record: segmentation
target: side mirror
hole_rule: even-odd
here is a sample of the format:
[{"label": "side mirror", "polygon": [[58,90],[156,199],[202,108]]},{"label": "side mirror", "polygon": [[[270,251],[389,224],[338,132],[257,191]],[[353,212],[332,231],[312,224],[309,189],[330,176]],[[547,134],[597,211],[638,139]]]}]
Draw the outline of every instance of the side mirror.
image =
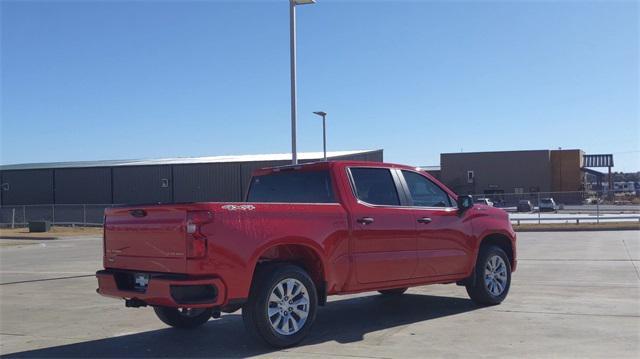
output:
[{"label": "side mirror", "polygon": [[473,200],[472,196],[468,195],[464,195],[462,196],[458,196],[457,201],[457,205],[460,212],[463,212],[473,207]]}]

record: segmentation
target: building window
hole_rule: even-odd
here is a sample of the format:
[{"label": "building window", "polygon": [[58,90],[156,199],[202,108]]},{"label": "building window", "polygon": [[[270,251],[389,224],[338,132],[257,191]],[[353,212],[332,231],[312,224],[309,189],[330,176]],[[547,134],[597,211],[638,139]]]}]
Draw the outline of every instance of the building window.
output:
[{"label": "building window", "polygon": [[473,170],[469,170],[468,172],[467,170],[467,183],[474,183],[474,172]]},{"label": "building window", "polygon": [[168,188],[169,186],[169,179],[165,178],[161,178],[163,179],[160,179],[160,187],[163,188]]},{"label": "building window", "polygon": [[516,187],[515,189],[514,187],[514,193],[517,194],[523,194],[524,192],[524,188],[520,187]]}]

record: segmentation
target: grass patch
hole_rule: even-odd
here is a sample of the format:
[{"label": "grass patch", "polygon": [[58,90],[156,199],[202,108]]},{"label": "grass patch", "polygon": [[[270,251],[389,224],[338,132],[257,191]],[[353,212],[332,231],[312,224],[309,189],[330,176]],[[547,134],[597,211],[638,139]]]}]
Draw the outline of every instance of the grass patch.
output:
[{"label": "grass patch", "polygon": [[0,239],[34,239],[38,240],[49,239],[53,239],[69,237],[94,236],[102,236],[102,227],[70,227],[54,226],[49,232],[33,233],[29,232],[28,228],[4,229],[0,229]]},{"label": "grass patch", "polygon": [[25,246],[34,245],[38,244],[38,242],[34,242],[16,241],[0,241],[0,248],[13,247],[18,247]]}]

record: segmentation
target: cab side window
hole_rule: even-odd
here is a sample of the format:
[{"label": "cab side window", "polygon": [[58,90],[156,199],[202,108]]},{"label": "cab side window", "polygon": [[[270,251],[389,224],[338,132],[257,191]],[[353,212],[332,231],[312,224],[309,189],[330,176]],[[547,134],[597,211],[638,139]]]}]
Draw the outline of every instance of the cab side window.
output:
[{"label": "cab side window", "polygon": [[402,173],[408,186],[408,188],[412,198],[413,206],[430,207],[452,207],[451,200],[447,193],[435,184],[425,177],[417,173],[403,170]]},{"label": "cab side window", "polygon": [[350,170],[357,198],[367,203],[378,205],[400,205],[400,202],[395,183],[389,169],[381,168],[351,168]]}]

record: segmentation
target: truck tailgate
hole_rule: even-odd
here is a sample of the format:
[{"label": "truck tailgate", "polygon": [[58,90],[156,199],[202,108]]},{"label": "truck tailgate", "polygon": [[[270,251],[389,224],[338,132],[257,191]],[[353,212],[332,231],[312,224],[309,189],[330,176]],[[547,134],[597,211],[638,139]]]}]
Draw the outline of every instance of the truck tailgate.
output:
[{"label": "truck tailgate", "polygon": [[106,211],[104,230],[104,260],[105,268],[113,268],[157,272],[185,273],[186,269],[186,224],[187,210],[182,208],[158,206],[150,207],[131,207],[110,209]]}]

